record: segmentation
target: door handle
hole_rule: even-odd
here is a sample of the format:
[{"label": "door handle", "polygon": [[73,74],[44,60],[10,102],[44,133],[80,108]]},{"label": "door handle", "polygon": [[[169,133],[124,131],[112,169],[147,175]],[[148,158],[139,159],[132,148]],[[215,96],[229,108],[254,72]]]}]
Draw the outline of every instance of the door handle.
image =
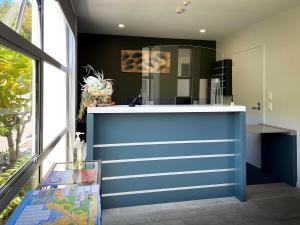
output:
[{"label": "door handle", "polygon": [[259,111],[259,109],[260,111],[262,107],[259,101],[257,104],[257,107],[252,107],[252,109],[257,110]]}]

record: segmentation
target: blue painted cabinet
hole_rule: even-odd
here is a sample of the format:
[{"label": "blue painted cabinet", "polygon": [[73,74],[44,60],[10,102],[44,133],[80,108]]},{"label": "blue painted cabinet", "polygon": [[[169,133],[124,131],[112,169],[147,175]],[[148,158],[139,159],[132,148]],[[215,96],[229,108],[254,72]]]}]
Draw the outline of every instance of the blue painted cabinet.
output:
[{"label": "blue painted cabinet", "polygon": [[242,201],[246,201],[245,140],[245,112],[214,112],[210,113],[200,112],[191,113],[87,113],[87,144],[88,148],[87,159],[92,160],[101,159],[103,164],[102,173],[102,208],[109,208],[158,203],[201,199],[231,196],[235,196]]}]

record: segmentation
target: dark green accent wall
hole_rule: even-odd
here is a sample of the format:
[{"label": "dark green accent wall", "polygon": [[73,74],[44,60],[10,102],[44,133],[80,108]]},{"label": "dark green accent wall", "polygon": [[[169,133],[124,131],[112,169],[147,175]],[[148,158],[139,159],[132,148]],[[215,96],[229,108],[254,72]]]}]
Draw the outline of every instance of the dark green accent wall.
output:
[{"label": "dark green accent wall", "polygon": [[[88,64],[92,65],[95,69],[101,70],[102,68],[106,79],[107,78],[114,79],[115,86],[114,87],[113,101],[117,104],[127,104],[129,99],[130,99],[138,94],[141,88],[142,77],[140,73],[125,73],[121,72],[121,50],[141,50],[143,47],[161,45],[172,45],[195,46],[199,46],[211,48],[216,48],[216,41],[196,40],[173,39],[125,36],[90,34],[78,34],[78,81],[81,82],[85,72],[82,67]],[[166,97],[165,103],[167,103],[174,94],[174,90],[164,89],[160,89]],[[192,65],[198,67],[197,75],[203,74],[204,77],[206,73],[202,73],[204,67],[201,66],[201,61],[199,58],[199,64]],[[171,77],[173,82],[177,82],[175,72],[177,73],[177,63],[173,70],[171,69],[174,73]],[[168,84],[170,81],[167,76],[161,79],[161,82]],[[215,63],[215,53],[212,57]],[[80,101],[80,96],[78,96],[78,104]],[[195,90],[194,96],[195,94],[200,92]],[[78,90],[80,90],[80,85],[78,85]],[[78,91],[78,95],[80,95],[80,91]],[[81,130],[85,130],[83,126]]]}]

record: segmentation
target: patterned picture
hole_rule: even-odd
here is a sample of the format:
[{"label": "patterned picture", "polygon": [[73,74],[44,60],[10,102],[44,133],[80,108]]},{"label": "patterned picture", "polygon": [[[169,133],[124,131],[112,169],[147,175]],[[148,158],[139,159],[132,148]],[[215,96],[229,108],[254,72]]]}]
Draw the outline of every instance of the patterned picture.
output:
[{"label": "patterned picture", "polygon": [[153,51],[131,50],[122,50],[121,53],[121,72],[136,73],[170,73],[171,56],[170,52]]}]

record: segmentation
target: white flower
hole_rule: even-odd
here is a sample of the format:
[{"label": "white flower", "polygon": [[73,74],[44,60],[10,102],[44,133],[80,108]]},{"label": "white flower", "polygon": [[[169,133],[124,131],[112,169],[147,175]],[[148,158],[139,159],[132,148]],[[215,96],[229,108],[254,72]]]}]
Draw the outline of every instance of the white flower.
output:
[{"label": "white flower", "polygon": [[107,82],[106,87],[107,89],[111,90],[112,88],[112,84],[109,82]]},{"label": "white flower", "polygon": [[90,76],[86,78],[85,81],[85,82],[87,86],[91,86],[98,85],[100,82],[97,78],[93,76]]}]

